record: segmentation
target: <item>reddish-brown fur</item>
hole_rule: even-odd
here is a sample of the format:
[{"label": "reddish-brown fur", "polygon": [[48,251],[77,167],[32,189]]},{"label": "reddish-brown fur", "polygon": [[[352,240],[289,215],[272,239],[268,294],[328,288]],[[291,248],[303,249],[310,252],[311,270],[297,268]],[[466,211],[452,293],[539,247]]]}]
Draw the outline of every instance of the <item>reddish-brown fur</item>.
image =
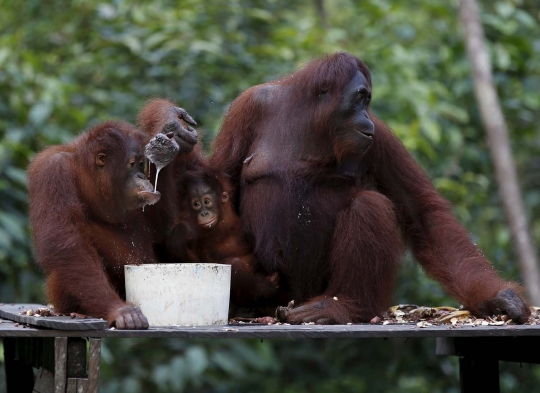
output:
[{"label": "reddish-brown fur", "polygon": [[[202,145],[198,142],[190,153],[184,154],[179,154],[173,162],[161,170],[159,177],[159,189],[163,192],[160,200],[154,205],[145,207],[145,214],[152,229],[154,249],[159,260],[163,262],[180,262],[174,256],[167,252],[165,245],[168,237],[173,229],[179,222],[180,217],[184,214],[184,209],[180,202],[185,199],[185,190],[182,186],[184,182],[183,178],[188,171],[206,168],[206,159],[202,152]],[[138,123],[141,129],[151,137],[161,132],[166,125],[171,122],[177,122],[181,120],[171,109],[175,107],[174,103],[165,99],[151,99],[138,114]],[[155,183],[156,168],[151,164],[150,177],[153,185]],[[184,122],[179,123],[185,126]]]},{"label": "reddish-brown fur", "polygon": [[[224,178],[208,170],[189,171],[183,178],[182,188],[184,189],[183,214],[179,224],[174,229],[168,241],[168,249],[171,254],[185,261],[194,262],[231,264],[231,312],[234,316],[237,307],[262,307],[267,299],[277,293],[278,281],[277,273],[269,276],[257,271],[257,264],[250,250],[242,230],[239,218],[233,210],[230,200],[222,201],[222,193],[230,194],[230,187]],[[210,228],[203,228],[197,221],[197,212],[192,210],[190,191],[202,184],[209,187],[217,197],[215,209],[218,215],[217,223]]]},{"label": "reddish-brown fur", "polygon": [[[163,262],[193,262],[198,261],[230,264],[232,268],[231,300],[234,305],[244,307],[264,304],[264,299],[276,290],[277,282],[277,275],[266,276],[256,271],[256,264],[248,248],[240,227],[239,219],[230,207],[231,203],[223,203],[222,220],[218,228],[202,233],[189,216],[190,208],[187,199],[190,185],[204,178],[223,191],[228,191],[229,187],[227,182],[209,169],[207,161],[202,152],[202,145],[198,142],[189,154],[179,154],[175,160],[160,172],[159,178],[162,197],[156,204],[145,208],[145,214],[152,229],[154,249],[159,260]],[[138,114],[138,124],[151,137],[162,131],[170,122],[180,122],[184,128],[186,125],[172,109],[176,105],[167,99],[151,99]],[[152,164],[150,178],[155,181],[155,168]]]},{"label": "reddish-brown fur", "polygon": [[[111,325],[116,323],[118,327],[139,328],[145,327],[139,310],[125,303],[124,265],[131,264],[154,263],[150,233],[141,210],[125,205],[124,194],[128,190],[136,193],[139,187],[128,188],[126,164],[131,157],[137,157],[137,165],[144,162],[143,149],[148,137],[129,124],[121,122],[108,122],[97,126],[84,133],[69,144],[50,147],[37,155],[28,168],[29,190],[29,207],[36,259],[47,276],[47,290],[50,301],[59,313],[77,312],[107,319]],[[96,155],[100,153],[106,154],[106,164],[102,167],[96,166]],[[140,169],[134,168],[143,177]]]},{"label": "reddish-brown fur", "polygon": [[230,176],[242,223],[258,263],[268,273],[279,272],[283,288],[299,307],[291,310],[288,319],[293,323],[308,321],[335,323],[368,321],[389,305],[396,270],[404,248],[402,236],[429,275],[436,279],[460,302],[478,316],[506,310],[518,322],[525,321],[530,312],[519,295],[519,287],[501,280],[477,247],[472,243],[468,233],[452,214],[450,205],[436,191],[423,171],[384,123],[369,113],[375,129],[372,146],[363,155],[349,138],[356,136],[352,120],[337,114],[348,86],[352,85],[353,77],[361,80],[371,90],[370,72],[360,60],[347,53],[339,53],[312,62],[289,77],[245,90],[231,105],[215,143],[211,163],[215,169]]}]

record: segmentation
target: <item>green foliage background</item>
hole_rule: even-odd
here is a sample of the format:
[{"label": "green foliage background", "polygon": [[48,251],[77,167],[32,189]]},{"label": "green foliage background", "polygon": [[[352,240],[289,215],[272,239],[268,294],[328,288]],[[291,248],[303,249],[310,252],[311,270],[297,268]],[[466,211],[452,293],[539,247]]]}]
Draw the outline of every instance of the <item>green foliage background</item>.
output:
[{"label": "green foliage background", "polygon": [[[285,75],[318,55],[346,49],[362,58],[371,68],[374,81],[374,111],[391,126],[429,174],[439,191],[455,205],[455,214],[470,231],[474,239],[506,279],[519,278],[475,101],[458,19],[457,1],[421,0],[334,0],[325,2],[326,17],[317,12],[316,1],[286,0],[158,0],[147,2],[134,0],[0,1],[0,302],[44,301],[43,278],[32,260],[27,214],[25,169],[35,153],[46,146],[68,141],[90,125],[112,117],[132,121],[147,98],[166,95],[189,111],[202,127],[206,146],[213,139],[227,105],[245,88]],[[239,391],[279,392],[458,392],[457,365],[454,359],[435,359],[433,340],[273,340],[264,342],[245,340],[123,340],[104,341],[102,368],[102,392],[216,392]],[[482,17],[494,66],[495,78],[509,126],[534,239],[540,241],[540,158],[540,12],[537,0],[482,0]],[[394,302],[457,305],[409,259],[405,260]],[[501,379],[504,392],[532,391],[540,380],[540,369],[504,364]]]}]

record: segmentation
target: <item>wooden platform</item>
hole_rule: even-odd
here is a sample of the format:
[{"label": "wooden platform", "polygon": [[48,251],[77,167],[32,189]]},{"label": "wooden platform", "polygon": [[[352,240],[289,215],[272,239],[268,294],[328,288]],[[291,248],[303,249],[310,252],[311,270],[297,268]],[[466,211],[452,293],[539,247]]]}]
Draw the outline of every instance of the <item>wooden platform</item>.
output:
[{"label": "wooden platform", "polygon": [[540,336],[540,325],[465,326],[457,327],[450,325],[419,327],[415,323],[408,324],[378,325],[364,324],[340,325],[276,325],[244,324],[209,326],[180,326],[152,327],[147,330],[118,330],[108,328],[106,320],[91,318],[72,318],[68,316],[56,317],[33,317],[19,314],[31,308],[35,310],[44,305],[32,304],[1,304],[0,309],[0,337],[78,337],[101,338],[204,338],[411,338],[444,337],[448,338],[461,337],[525,337]]},{"label": "wooden platform", "polygon": [[[407,338],[437,338],[437,354],[443,356],[459,356],[461,389],[463,393],[484,391],[499,392],[498,361],[509,361],[531,363],[540,363],[540,354],[536,349],[540,344],[540,325],[467,326],[455,327],[451,325],[419,327],[415,324],[383,325],[360,324],[323,326],[319,325],[256,325],[248,324],[194,327],[188,326],[164,327],[153,327],[147,330],[122,330],[110,329],[99,320],[64,317],[40,317],[28,320],[25,316],[12,316],[33,305],[0,305],[0,311],[16,320],[39,323],[39,326],[30,326],[4,318],[0,319],[0,337],[4,342],[6,373],[8,393],[41,393],[98,392],[99,375],[100,338],[254,338],[258,339],[341,338],[372,339]],[[62,326],[54,329],[46,327],[48,318],[54,318],[54,326]],[[39,368],[38,378],[34,383],[31,366]]]},{"label": "wooden platform", "polygon": [[105,320],[96,318],[85,318],[66,316],[49,316],[43,317],[35,315],[27,315],[23,312],[30,310],[35,311],[41,308],[45,308],[45,306],[38,304],[2,304],[0,307],[0,318],[8,319],[20,323],[29,324],[33,326],[61,330],[100,330],[107,329],[108,325]]},{"label": "wooden platform", "polygon": [[540,325],[531,326],[523,325],[461,327],[455,328],[448,326],[432,326],[424,328],[418,328],[415,324],[387,325],[372,325],[366,324],[344,325],[252,325],[248,324],[195,327],[184,326],[172,327],[152,327],[147,330],[112,330],[108,328],[101,330],[59,330],[36,327],[24,327],[23,323],[16,327],[13,321],[0,319],[0,337],[79,337],[102,338],[243,338],[412,338],[445,337],[449,338],[462,337],[525,337],[540,336]]}]

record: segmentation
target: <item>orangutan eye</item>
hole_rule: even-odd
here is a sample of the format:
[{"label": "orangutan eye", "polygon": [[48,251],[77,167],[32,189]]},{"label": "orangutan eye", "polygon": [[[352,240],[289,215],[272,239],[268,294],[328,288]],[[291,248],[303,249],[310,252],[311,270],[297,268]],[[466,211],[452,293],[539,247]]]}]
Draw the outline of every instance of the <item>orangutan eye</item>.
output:
[{"label": "orangutan eye", "polygon": [[357,93],[357,100],[360,101],[365,101],[366,106],[369,103],[371,99],[371,93],[365,88],[361,88]]},{"label": "orangutan eye", "polygon": [[210,200],[209,199],[205,199],[204,203],[207,207],[210,203]]}]

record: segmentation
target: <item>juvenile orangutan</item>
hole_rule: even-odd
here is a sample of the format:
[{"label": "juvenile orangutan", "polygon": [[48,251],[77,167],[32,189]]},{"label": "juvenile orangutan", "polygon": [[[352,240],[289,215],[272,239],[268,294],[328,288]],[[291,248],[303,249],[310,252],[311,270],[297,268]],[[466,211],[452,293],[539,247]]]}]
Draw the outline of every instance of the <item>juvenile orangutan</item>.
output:
[{"label": "juvenile orangutan", "polygon": [[199,170],[187,174],[184,179],[185,196],[184,205],[182,209],[187,214],[173,230],[167,245],[170,253],[186,261],[195,262],[222,263],[231,265],[231,312],[234,313],[236,307],[251,307],[264,305],[266,299],[275,296],[278,288],[278,274],[268,275],[256,270],[256,263],[243,234],[238,216],[234,213],[229,196],[228,185],[225,180],[208,170]]}]

